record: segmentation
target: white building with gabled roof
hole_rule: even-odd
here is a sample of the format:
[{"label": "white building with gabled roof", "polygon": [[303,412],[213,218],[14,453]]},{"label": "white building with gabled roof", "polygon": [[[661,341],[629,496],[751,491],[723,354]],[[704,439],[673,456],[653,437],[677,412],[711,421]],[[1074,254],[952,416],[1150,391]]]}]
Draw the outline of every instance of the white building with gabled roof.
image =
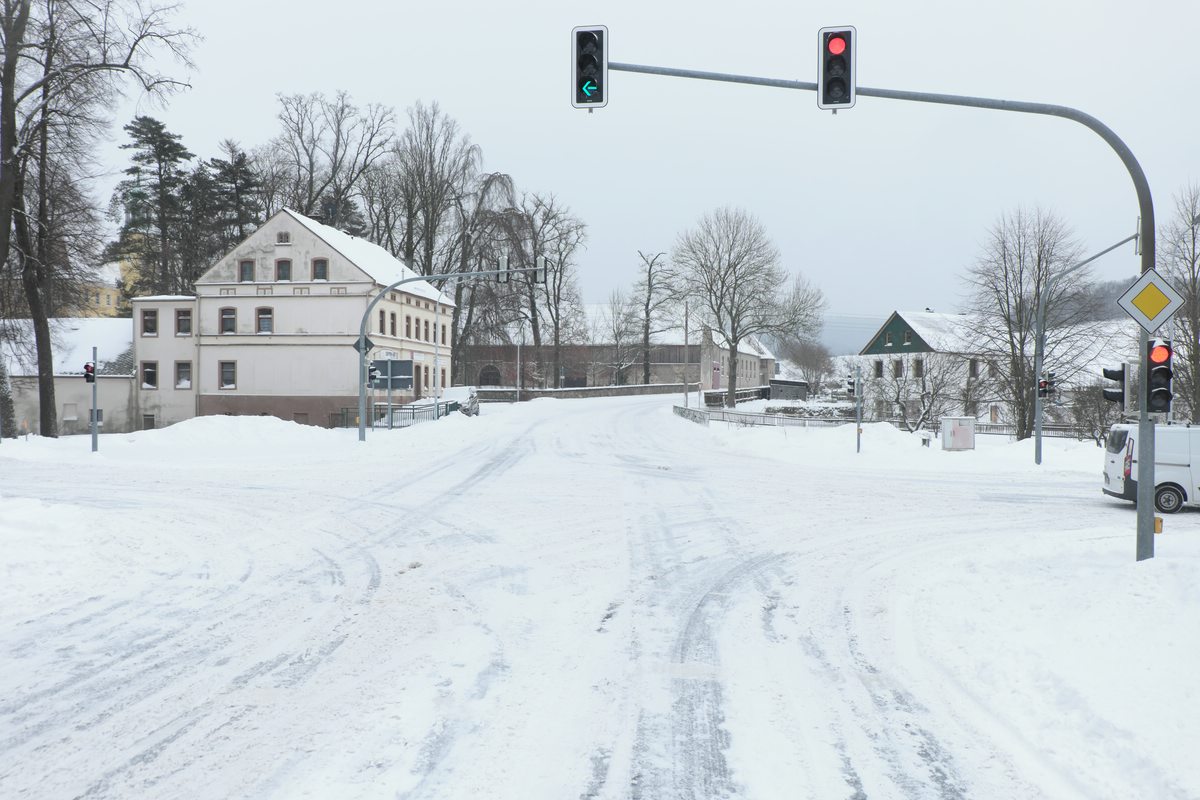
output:
[{"label": "white building with gabled roof", "polygon": [[[354,346],[367,305],[381,290],[399,280],[419,276],[383,248],[286,209],[274,215],[196,280],[194,297],[150,297],[133,299],[138,405],[146,426],[168,424],[202,414],[270,415],[307,424],[324,425],[354,424],[358,396],[359,362]],[[413,360],[415,385],[411,391],[393,393],[393,402],[402,403],[433,394],[449,383],[452,300],[423,279],[390,292],[373,309],[367,327],[371,359]]]}]

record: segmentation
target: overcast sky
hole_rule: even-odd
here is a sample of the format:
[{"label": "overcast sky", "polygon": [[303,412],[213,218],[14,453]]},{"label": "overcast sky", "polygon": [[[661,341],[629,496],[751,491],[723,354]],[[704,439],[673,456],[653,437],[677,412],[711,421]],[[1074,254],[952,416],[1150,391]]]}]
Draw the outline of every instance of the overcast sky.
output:
[{"label": "overcast sky", "polygon": [[[612,61],[810,81],[816,78],[816,32],[821,26],[851,24],[858,28],[858,85],[1066,104],[1094,115],[1126,141],[1148,175],[1160,224],[1169,215],[1174,193],[1200,177],[1196,80],[1200,75],[1200,4],[1194,0],[1011,0],[995,2],[865,0],[835,4],[750,0],[711,2],[427,2],[188,0],[179,17],[205,37],[194,52],[193,88],[158,109],[131,99],[115,118],[110,160],[114,170],[124,167],[120,127],[138,112],[159,117],[198,156],[217,156],[219,141],[231,137],[250,149],[278,133],[276,94],[348,91],[356,102],[392,105],[402,121],[412,103],[436,101],[482,149],[486,169],[510,173],[521,190],[553,193],[588,224],[588,248],[580,260],[581,285],[587,302],[602,302],[613,288],[629,288],[637,269],[637,251],[670,251],[677,234],[720,205],[740,206],[759,218],[792,271],[802,272],[825,292],[831,313],[878,318],[894,309],[954,311],[962,305],[963,277],[998,215],[1022,205],[1053,210],[1069,222],[1085,251],[1095,252],[1135,232],[1138,209],[1131,179],[1112,149],[1078,123],[1054,118],[865,98],[836,116],[816,109],[815,93],[613,72],[609,105],[592,113],[570,106],[570,29],[576,25],[607,24]],[[1135,275],[1139,263],[1131,244],[1098,262],[1094,274],[1102,280]]]}]

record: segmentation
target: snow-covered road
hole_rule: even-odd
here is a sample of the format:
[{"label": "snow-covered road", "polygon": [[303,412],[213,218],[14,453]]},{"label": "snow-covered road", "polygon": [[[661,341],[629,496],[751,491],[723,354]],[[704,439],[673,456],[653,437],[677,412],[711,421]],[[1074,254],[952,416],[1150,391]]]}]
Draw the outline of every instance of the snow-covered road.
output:
[{"label": "snow-covered road", "polygon": [[160,431],[102,438],[100,454],[87,453],[88,437],[0,444],[0,796],[35,798],[625,798],[1200,798],[1200,769],[1190,751],[1200,739],[1199,513],[1171,516],[1154,561],[1134,564],[1132,511],[1099,495],[1100,451],[1088,444],[1048,441],[1045,466],[1034,468],[1028,446],[984,439],[975,453],[943,453],[884,426],[869,426],[856,456],[853,430],[706,429],[673,416],[666,398],[530,402],[354,441],[354,435],[255,418],[203,418]]}]

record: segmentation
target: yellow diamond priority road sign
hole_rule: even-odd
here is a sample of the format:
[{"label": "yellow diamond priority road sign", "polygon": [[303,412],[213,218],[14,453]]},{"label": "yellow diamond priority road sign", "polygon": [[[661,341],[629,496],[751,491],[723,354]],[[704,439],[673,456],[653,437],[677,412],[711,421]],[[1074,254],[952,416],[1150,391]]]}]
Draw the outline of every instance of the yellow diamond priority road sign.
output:
[{"label": "yellow diamond priority road sign", "polygon": [[1118,305],[1145,329],[1151,335],[1169,319],[1183,304],[1183,297],[1160,275],[1152,269],[1143,273],[1139,279],[1118,299]]}]

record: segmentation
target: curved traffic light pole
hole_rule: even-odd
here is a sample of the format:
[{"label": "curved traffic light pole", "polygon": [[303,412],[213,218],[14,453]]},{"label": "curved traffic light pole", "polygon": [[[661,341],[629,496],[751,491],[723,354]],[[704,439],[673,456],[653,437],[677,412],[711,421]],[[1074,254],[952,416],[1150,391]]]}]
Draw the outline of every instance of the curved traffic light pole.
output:
[{"label": "curved traffic light pole", "polygon": [[[1126,144],[1109,128],[1093,116],[1067,106],[966,96],[859,87],[855,91],[858,97],[870,97],[1061,117],[1083,124],[1101,137],[1118,155],[1133,181],[1138,201],[1140,217],[1141,271],[1145,272],[1153,268],[1155,260],[1155,235],[1152,197],[1144,171]],[[1136,557],[1138,561],[1154,557],[1153,527],[1154,477],[1154,428],[1143,402],[1139,411],[1138,443],[1137,524]],[[817,83],[631,64],[609,61],[609,70],[774,87],[817,92]],[[1139,337],[1142,366],[1139,379],[1140,397],[1146,397],[1148,385],[1147,347],[1150,335],[1142,328]]]}]

